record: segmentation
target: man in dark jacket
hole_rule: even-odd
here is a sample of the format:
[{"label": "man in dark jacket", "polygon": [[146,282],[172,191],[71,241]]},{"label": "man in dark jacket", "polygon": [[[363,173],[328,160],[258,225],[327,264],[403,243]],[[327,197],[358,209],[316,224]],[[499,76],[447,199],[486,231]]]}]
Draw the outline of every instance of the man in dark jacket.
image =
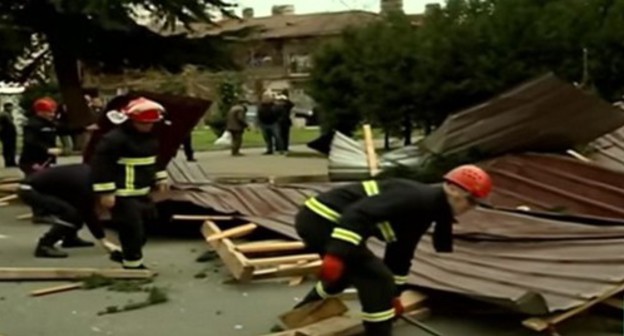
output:
[{"label": "man in dark jacket", "polygon": [[95,244],[83,240],[76,235],[85,223],[92,234],[106,251],[110,253],[120,249],[105,239],[105,235],[96,213],[94,195],[91,189],[90,169],[87,165],[79,164],[74,164],[55,167],[37,172],[28,176],[19,184],[18,195],[23,202],[35,208],[41,209],[50,215],[48,224],[53,225],[39,240],[35,252],[35,257],[46,258],[64,258],[69,255],[55,247],[56,243],[62,240],[62,246],[66,248],[79,247],[89,247]]},{"label": "man in dark jacket", "polygon": [[291,113],[294,106],[293,102],[289,99],[287,90],[284,90],[281,95],[276,96],[276,107],[278,111],[279,118],[278,123],[280,131],[280,135],[282,140],[283,146],[283,152],[289,152],[290,132],[292,125]]},{"label": "man in dark jacket", "polygon": [[[454,217],[469,210],[477,204],[477,199],[486,198],[492,188],[492,181],[486,172],[475,166],[468,165],[459,167],[447,173],[443,186],[431,186],[404,179],[392,179],[351,184],[334,189],[307,200],[295,219],[296,230],[308,248],[322,255],[321,280],[298,306],[339,294],[351,284],[357,289],[361,302],[365,329],[368,336],[390,336],[392,332],[392,321],[404,312],[399,297],[408,277],[415,250],[421,238],[434,222],[433,245],[438,252],[452,252],[452,228]],[[373,236],[386,242],[385,255],[383,260],[377,258],[367,247],[367,239]]]},{"label": "man in dark jacket", "polygon": [[279,113],[275,106],[274,101],[273,93],[269,92],[265,92],[262,97],[262,101],[258,108],[258,122],[266,144],[266,150],[265,155],[270,155],[274,153],[274,149],[277,149],[280,153],[283,152],[283,144],[278,122],[279,118]]},{"label": "man in dark jacket", "polygon": [[232,137],[231,152],[231,156],[241,156],[240,149],[242,145],[243,138],[243,134],[245,130],[248,126],[245,118],[246,110],[245,106],[239,104],[235,104],[229,111],[226,120],[226,130],[229,131]]},{"label": "man in dark jacket", "polygon": [[5,167],[16,167],[16,151],[17,131],[12,114],[14,105],[11,103],[5,103],[3,106],[3,110],[0,114],[0,141],[2,141],[3,150],[2,152],[4,159]]}]

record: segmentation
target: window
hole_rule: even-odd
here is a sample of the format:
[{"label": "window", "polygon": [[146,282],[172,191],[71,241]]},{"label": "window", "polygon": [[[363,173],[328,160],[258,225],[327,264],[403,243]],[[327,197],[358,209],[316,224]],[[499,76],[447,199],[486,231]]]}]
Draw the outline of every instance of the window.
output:
[{"label": "window", "polygon": [[311,67],[311,56],[308,54],[293,54],[295,53],[289,55],[289,74],[309,74]]}]

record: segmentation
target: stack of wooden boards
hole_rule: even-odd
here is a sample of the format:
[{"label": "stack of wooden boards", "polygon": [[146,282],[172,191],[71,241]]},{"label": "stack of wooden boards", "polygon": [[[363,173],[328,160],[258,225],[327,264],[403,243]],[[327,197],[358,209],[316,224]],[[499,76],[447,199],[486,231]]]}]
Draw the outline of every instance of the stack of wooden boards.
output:
[{"label": "stack of wooden boards", "polygon": [[321,263],[318,254],[303,252],[305,246],[302,242],[291,240],[265,240],[245,243],[235,242],[235,238],[249,234],[259,227],[251,223],[223,230],[213,221],[220,218],[205,216],[173,216],[177,220],[203,220],[202,233],[206,241],[216,252],[222,260],[234,278],[240,282],[272,278],[295,277],[294,282],[302,280],[302,277],[314,273],[319,269]]}]

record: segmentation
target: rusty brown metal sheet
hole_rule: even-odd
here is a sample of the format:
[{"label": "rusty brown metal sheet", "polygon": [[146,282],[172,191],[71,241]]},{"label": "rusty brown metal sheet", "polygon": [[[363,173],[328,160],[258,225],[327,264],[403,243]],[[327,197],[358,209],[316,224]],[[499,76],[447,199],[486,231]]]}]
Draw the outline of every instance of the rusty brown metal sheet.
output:
[{"label": "rusty brown metal sheet", "polygon": [[557,155],[535,154],[523,154],[500,157],[481,164],[492,176],[495,188],[491,201],[495,206],[515,208],[523,206],[535,210],[543,210],[560,213],[590,216],[604,218],[624,219],[624,173],[617,172],[572,158]]},{"label": "rusty brown metal sheet", "polygon": [[[494,210],[482,209],[461,217],[455,231],[456,248],[453,254],[438,254],[433,251],[430,235],[425,236],[415,254],[409,280],[410,284],[466,295],[491,301],[528,314],[541,314],[577,306],[624,282],[624,227],[597,227],[567,222],[547,220],[537,217]],[[213,185],[184,190],[173,190],[169,199],[190,202],[223,214],[235,214],[275,232],[298,239],[293,226],[294,216],[307,197],[331,188],[334,184],[323,183],[276,186],[265,184],[233,186]],[[381,257],[384,246],[373,239],[368,246]]]},{"label": "rusty brown metal sheet", "polygon": [[553,152],[566,150],[578,145],[584,145],[595,139],[624,125],[624,113],[598,97],[584,92],[552,75],[546,75],[518,86],[487,102],[449,116],[439,128],[424,140],[424,147],[433,153],[444,154],[454,154],[476,148],[492,157],[497,155],[527,151]]}]

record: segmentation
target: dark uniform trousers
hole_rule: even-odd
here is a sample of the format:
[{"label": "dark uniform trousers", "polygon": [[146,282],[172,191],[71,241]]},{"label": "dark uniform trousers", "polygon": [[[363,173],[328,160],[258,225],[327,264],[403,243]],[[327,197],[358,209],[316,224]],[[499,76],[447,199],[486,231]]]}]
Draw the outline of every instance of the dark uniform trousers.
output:
[{"label": "dark uniform trousers", "polygon": [[73,206],[67,202],[59,198],[53,196],[42,194],[31,187],[27,185],[20,185],[18,192],[19,198],[34,209],[37,209],[47,214],[56,216],[61,221],[56,221],[50,230],[43,236],[42,241],[45,245],[52,245],[64,238],[75,236],[83,225],[83,220],[78,210]]},{"label": "dark uniform trousers", "polygon": [[147,196],[135,197],[124,197],[116,196],[115,205],[111,211],[111,217],[112,223],[119,234],[119,238],[123,253],[124,266],[129,267],[138,267],[143,264],[142,257],[142,248],[146,242],[145,223],[156,218],[154,207]]},{"label": "dark uniform trousers", "polygon": [[[319,282],[297,307],[316,301],[340,294],[349,286],[354,286],[358,293],[363,312],[362,316],[367,336],[387,336],[391,335],[394,313],[392,301],[397,292],[393,275],[383,262],[365,247],[361,246],[345,262],[345,273],[341,279],[333,283]],[[309,249],[323,256],[325,252],[325,248],[330,240],[335,224],[319,216],[307,208],[303,207],[296,216],[295,225],[297,232]]]}]

